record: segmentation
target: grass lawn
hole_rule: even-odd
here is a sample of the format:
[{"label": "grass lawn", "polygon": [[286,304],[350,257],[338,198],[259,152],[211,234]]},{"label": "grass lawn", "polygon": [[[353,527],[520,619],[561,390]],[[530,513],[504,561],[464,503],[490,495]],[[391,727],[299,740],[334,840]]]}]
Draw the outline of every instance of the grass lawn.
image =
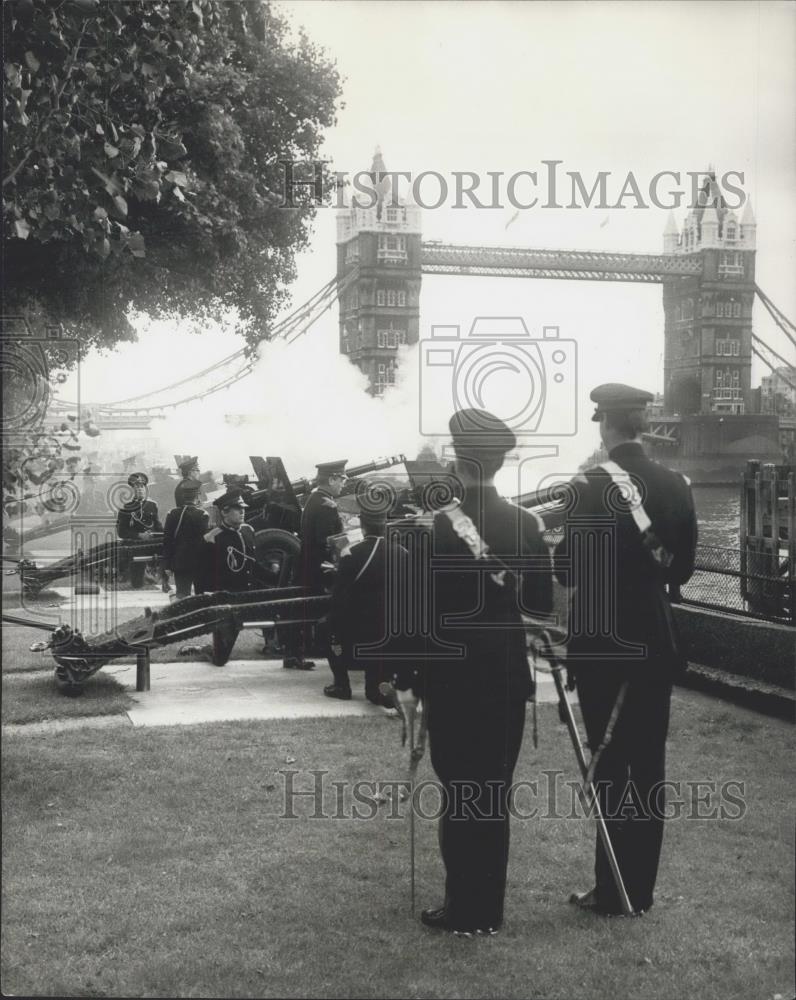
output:
[{"label": "grass lawn", "polygon": [[[296,801],[297,820],[282,819],[285,770],[329,769],[324,806],[333,816],[337,800],[331,781],[402,778],[407,764],[395,723],[383,718],[232,723],[185,728],[68,732],[52,736],[4,736],[2,984],[3,994],[272,997],[394,997],[687,998],[737,1000],[793,996],[792,726],[693,693],[677,692],[674,701],[668,770],[671,780],[745,781],[746,812],[740,820],[679,819],[667,826],[655,908],[641,920],[607,920],[576,912],[565,903],[569,893],[590,886],[594,830],[587,820],[542,819],[514,822],[505,929],[497,938],[466,940],[424,930],[409,912],[408,819],[390,817],[385,804],[373,819],[312,819],[313,798]],[[561,768],[572,778],[573,752],[553,706],[540,706],[541,746],[535,751],[528,733],[516,778],[539,779],[542,771]],[[439,903],[443,886],[434,822],[417,819],[418,907]],[[417,779],[432,777],[428,760],[422,761]],[[300,773],[295,787],[309,788],[312,776]]]},{"label": "grass lawn", "polygon": [[113,678],[101,672],[86,685],[83,695],[77,698],[65,697],[54,679],[53,662],[49,652],[34,653],[29,650],[30,643],[47,636],[43,631],[14,626],[5,626],[2,637],[2,724],[14,723],[18,724],[92,716],[120,714],[126,711],[133,703],[123,686]]}]

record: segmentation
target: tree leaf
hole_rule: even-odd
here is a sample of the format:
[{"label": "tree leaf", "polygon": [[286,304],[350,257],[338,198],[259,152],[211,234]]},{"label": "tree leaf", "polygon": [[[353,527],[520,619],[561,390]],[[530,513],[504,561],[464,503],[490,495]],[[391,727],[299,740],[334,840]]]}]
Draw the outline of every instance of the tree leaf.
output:
[{"label": "tree leaf", "polygon": [[32,73],[36,73],[40,67],[40,62],[31,50],[26,51],[24,56],[26,64]]},{"label": "tree leaf", "polygon": [[172,170],[165,175],[165,180],[178,186],[185,187],[188,185],[188,180],[185,172]]},{"label": "tree leaf", "polygon": [[27,239],[31,231],[30,227],[24,219],[15,220],[15,229],[17,237],[24,240]]},{"label": "tree leaf", "polygon": [[131,234],[128,245],[133,256],[137,258],[145,258],[145,243],[144,238],[141,233],[136,232]]},{"label": "tree leaf", "polygon": [[106,192],[113,197],[121,193],[123,189],[117,178],[114,176],[109,177],[92,165],[91,170],[103,182]]},{"label": "tree leaf", "polygon": [[118,212],[123,218],[127,218],[128,208],[127,201],[120,194],[112,198]]},{"label": "tree leaf", "polygon": [[110,160],[118,156],[120,152],[118,148],[107,142],[104,145],[104,151],[106,155]]}]

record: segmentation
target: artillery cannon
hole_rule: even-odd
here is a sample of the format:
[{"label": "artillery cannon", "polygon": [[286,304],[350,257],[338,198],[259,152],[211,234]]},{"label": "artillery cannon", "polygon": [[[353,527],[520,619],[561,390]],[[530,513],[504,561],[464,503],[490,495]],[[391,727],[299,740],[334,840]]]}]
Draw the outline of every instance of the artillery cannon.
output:
[{"label": "artillery cannon", "polygon": [[[284,587],[290,582],[300,550],[299,536],[303,503],[318,483],[317,479],[299,479],[289,481],[281,457],[249,456],[257,479],[253,482],[247,476],[223,475],[225,486],[241,488],[248,506],[245,520],[255,529],[255,549],[257,559],[274,587]],[[404,455],[377,458],[367,463],[351,467],[347,471],[348,480],[344,494],[353,493],[357,487],[357,477],[394,467],[407,461]]]},{"label": "artillery cannon", "polygon": [[[226,664],[241,628],[276,629],[297,624],[308,625],[316,640],[329,606],[329,595],[306,595],[299,586],[266,585],[261,589],[238,594],[214,593],[185,598],[155,612],[147,608],[144,614],[104,633],[87,637],[66,624],[54,629],[48,642],[35,644],[36,649],[50,648],[56,663],[56,678],[71,693],[77,693],[85,681],[111,660],[133,655],[212,632],[211,659],[218,665]],[[454,474],[437,463],[406,463],[410,487],[385,494],[389,520],[402,534],[430,531],[434,511],[458,493],[458,480]],[[270,541],[282,561],[298,552],[298,538],[284,528],[269,527],[269,519],[283,515],[269,504],[279,505],[281,498],[293,496],[300,517],[298,498],[307,495],[313,484],[304,480],[290,482],[286,478],[258,489],[246,481],[250,523],[266,526],[257,528],[260,554]],[[571,496],[565,484],[516,496],[513,502],[525,508],[538,510],[548,529],[562,523]],[[333,550],[339,557],[357,537],[355,531],[330,539]],[[394,462],[386,459],[350,470],[356,475],[387,468]],[[280,459],[268,459],[271,470],[285,472]],[[378,490],[390,481],[368,483],[369,489]]]},{"label": "artillery cannon", "polygon": [[[329,597],[325,595],[304,596],[298,587],[235,593],[220,592],[185,598],[157,611],[147,608],[142,615],[101,634],[88,636],[66,624],[53,628],[48,641],[35,643],[30,648],[35,651],[50,650],[56,663],[55,677],[70,695],[80,693],[84,682],[110,661],[128,656],[148,654],[150,650],[212,632],[211,658],[215,665],[222,666],[226,663],[242,628],[260,629],[320,622],[328,611]],[[20,624],[32,624],[19,619],[12,619]]]},{"label": "artillery cannon", "polygon": [[[256,555],[261,571],[261,581],[267,587],[283,587],[289,583],[300,546],[298,535],[302,509],[301,502],[316,484],[317,480],[298,479],[292,482],[288,480],[281,457],[250,456],[257,479],[253,482],[245,475],[223,475],[224,486],[239,486],[244,493],[249,507],[246,520],[255,530]],[[9,560],[16,565],[10,572],[20,574],[26,596],[34,596],[57,579],[76,577],[92,582],[99,578],[112,579],[114,568],[124,564],[125,560],[150,561],[157,559],[162,553],[162,533],[148,540],[113,540],[75,553],[46,566],[38,566],[35,561],[23,558]],[[391,467],[404,461],[403,455],[377,459],[349,470],[349,475],[353,477]],[[59,519],[57,530],[63,530],[73,523],[70,518]],[[37,538],[51,532],[38,530]]]}]

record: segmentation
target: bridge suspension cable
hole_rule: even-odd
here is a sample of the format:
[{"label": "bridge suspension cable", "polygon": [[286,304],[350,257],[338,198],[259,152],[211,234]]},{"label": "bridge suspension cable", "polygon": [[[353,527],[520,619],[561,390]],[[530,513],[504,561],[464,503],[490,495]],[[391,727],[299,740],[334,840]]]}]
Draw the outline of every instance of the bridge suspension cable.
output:
[{"label": "bridge suspension cable", "polygon": [[[91,408],[113,414],[155,414],[168,408],[190,402],[229,387],[250,373],[256,364],[256,359],[246,359],[247,349],[242,348],[202,370],[160,388],[113,402],[91,404]],[[275,326],[264,339],[270,341],[281,339],[291,343],[309,329],[317,320],[322,312],[331,307],[334,301],[355,279],[358,273],[355,269],[341,281],[335,276]],[[240,359],[245,359],[244,364],[233,372],[224,376],[216,383],[182,398],[158,403],[152,400],[182,386],[212,374],[219,373]],[[57,400],[62,405],[76,406],[65,401]],[[119,405],[126,403],[139,404],[131,406]]]},{"label": "bridge suspension cable", "polygon": [[771,316],[779,327],[785,334],[793,345],[796,346],[796,326],[772,301],[762,290],[756,283],[755,290]]},{"label": "bridge suspension cable", "polygon": [[766,366],[782,381],[792,389],[796,390],[796,383],[783,374],[781,370],[776,364],[768,355],[769,354],[784,364],[788,368],[794,367],[786,362],[784,358],[780,355],[764,341],[756,335],[752,333],[752,342],[751,349],[754,354],[763,361]]}]

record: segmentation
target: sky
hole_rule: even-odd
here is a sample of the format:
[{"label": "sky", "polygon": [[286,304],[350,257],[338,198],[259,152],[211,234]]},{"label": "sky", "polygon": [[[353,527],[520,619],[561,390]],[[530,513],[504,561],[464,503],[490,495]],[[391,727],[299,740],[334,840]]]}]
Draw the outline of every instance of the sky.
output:
[{"label": "sky", "polygon": [[[629,171],[646,194],[651,177],[663,169],[687,173],[714,165],[719,174],[738,170],[757,217],[757,282],[789,317],[796,317],[796,5],[789,3],[588,3],[302,2],[277,4],[290,22],[333,56],[344,79],[338,122],[327,134],[323,156],[348,175],[369,167],[375,145],[380,145],[388,170],[437,171],[451,182],[455,172],[544,172],[543,161],[561,160],[560,171],[578,171],[590,188],[599,171],[608,171],[609,204],[615,202]],[[224,393],[172,411],[157,426],[157,453],[200,452],[206,468],[244,471],[248,454],[283,454],[296,474],[310,472],[314,462],[343,456],[357,463],[391,450],[418,450],[418,352],[408,352],[399,388],[387,402],[365,397],[363,377],[337,353],[337,316],[334,308],[292,346],[266,345],[254,374],[234,393]],[[568,390],[579,415],[574,437],[557,438],[559,472],[573,471],[597,443],[588,400],[589,389],[603,381],[625,382],[662,391],[663,314],[661,285],[423,276],[420,338],[436,323],[468,329],[475,316],[521,316],[534,338],[547,326],[557,326],[577,361]],[[444,206],[422,212],[423,239],[467,244],[659,252],[668,211],[657,207],[595,208],[452,208],[452,194]],[[105,357],[85,359],[81,372],[83,400],[113,400],[164,384],[227,355],[241,344],[232,324],[195,334],[178,331],[168,337],[143,323],[138,342]],[[315,221],[310,249],[300,257],[292,304],[300,304],[329,279],[335,271],[335,211],[322,208]],[[787,358],[789,345],[756,301],[754,330]],[[114,436],[117,449],[137,447],[133,433]],[[422,189],[424,200],[433,199],[434,183]],[[752,384],[765,372],[755,364]]]}]

